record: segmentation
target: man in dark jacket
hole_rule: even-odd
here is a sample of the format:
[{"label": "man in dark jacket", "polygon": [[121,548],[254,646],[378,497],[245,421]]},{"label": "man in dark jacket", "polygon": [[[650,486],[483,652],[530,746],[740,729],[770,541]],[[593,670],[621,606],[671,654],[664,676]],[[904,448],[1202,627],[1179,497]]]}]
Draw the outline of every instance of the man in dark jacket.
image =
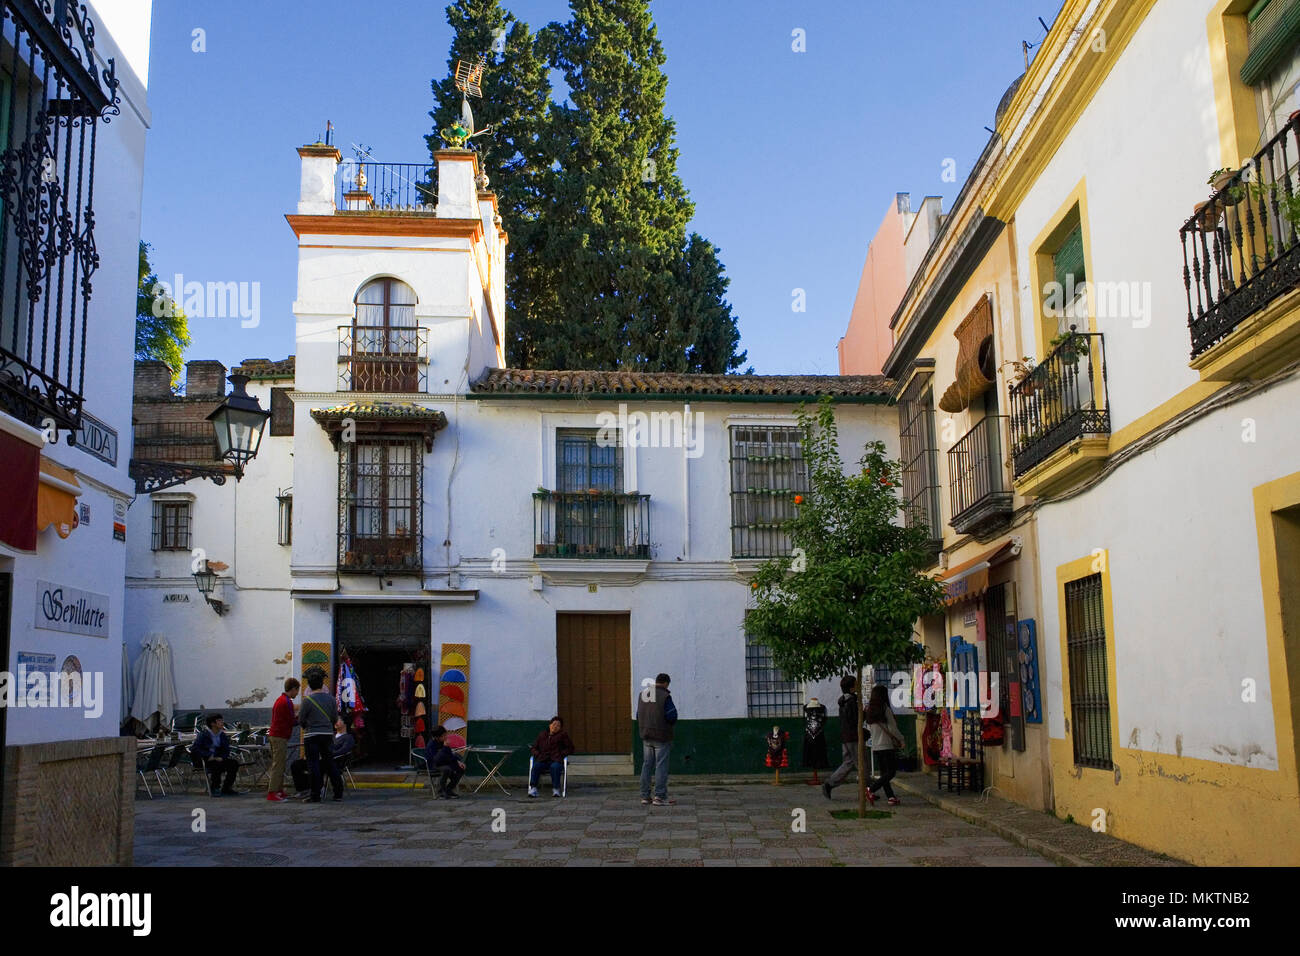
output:
[{"label": "man in dark jacket", "polygon": [[844,676],[841,681],[842,696],[838,700],[842,747],[842,763],[822,785],[823,792],[827,799],[832,799],[832,790],[846,780],[848,776],[857,766],[857,745],[860,722],[860,701],[855,691],[856,679],[851,676]]},{"label": "man in dark jacket", "polygon": [[[194,757],[200,760],[209,777],[213,797],[224,795],[237,795],[234,785],[240,762],[230,756],[230,737],[224,731],[224,717],[217,713],[207,719],[207,726],[197,737],[192,746],[191,752]],[[224,785],[220,785],[223,771],[225,775]]]},{"label": "man in dark jacket", "polygon": [[659,673],[653,686],[645,686],[639,696],[637,712],[638,727],[643,743],[643,766],[641,776],[641,804],[651,805],[651,781],[654,783],[653,805],[660,806],[676,804],[667,795],[669,764],[674,725],[679,717],[668,688],[671,679],[667,673]]},{"label": "man in dark jacket", "polygon": [[433,730],[425,752],[431,778],[435,773],[439,775],[438,796],[446,798],[457,798],[456,788],[466,769],[465,764],[459,760],[452,748],[445,743],[446,729],[439,724]]},{"label": "man in dark jacket", "polygon": [[[335,725],[335,736],[332,748],[332,756],[336,766],[341,766],[340,760],[348,756],[355,747],[355,739],[351,733],[347,731],[344,723],[340,718]],[[297,791],[295,796],[301,799],[309,796],[309,764],[306,759],[297,758],[290,765],[290,772]]]},{"label": "man in dark jacket", "polygon": [[565,758],[574,753],[574,747],[568,734],[564,731],[562,718],[554,716],[551,720],[547,729],[540,733],[531,748],[533,759],[528,792],[528,797],[537,797],[541,772],[550,771],[553,788],[553,797],[559,797],[563,794],[561,785]]}]

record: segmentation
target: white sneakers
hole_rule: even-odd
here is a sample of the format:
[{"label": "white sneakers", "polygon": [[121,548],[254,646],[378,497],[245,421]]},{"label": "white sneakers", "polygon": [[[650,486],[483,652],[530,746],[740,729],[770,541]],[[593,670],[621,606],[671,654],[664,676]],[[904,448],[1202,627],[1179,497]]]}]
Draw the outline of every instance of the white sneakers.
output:
[{"label": "white sneakers", "polygon": [[528,796],[532,798],[538,797],[539,795],[538,789],[534,787],[528,787]]}]

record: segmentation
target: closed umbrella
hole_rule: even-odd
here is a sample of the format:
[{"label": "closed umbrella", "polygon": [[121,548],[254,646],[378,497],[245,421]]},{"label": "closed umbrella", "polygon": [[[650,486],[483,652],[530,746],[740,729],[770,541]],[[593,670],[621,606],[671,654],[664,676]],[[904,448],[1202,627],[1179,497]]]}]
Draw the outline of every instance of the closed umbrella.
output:
[{"label": "closed umbrella", "polygon": [[131,705],[133,698],[133,687],[129,662],[129,656],[125,641],[122,645],[121,665],[120,714],[119,726],[125,723],[131,712]]},{"label": "closed umbrella", "polygon": [[157,714],[159,719],[155,729],[162,729],[170,726],[176,707],[176,683],[170,647],[163,635],[154,633],[141,644],[141,653],[134,667],[134,691],[131,713],[136,719],[148,725],[153,715]]}]

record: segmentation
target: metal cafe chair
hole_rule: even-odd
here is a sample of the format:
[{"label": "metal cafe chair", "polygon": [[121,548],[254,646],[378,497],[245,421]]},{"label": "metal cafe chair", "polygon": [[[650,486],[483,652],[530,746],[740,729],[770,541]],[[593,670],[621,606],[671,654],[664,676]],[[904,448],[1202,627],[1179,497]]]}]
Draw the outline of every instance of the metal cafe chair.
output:
[{"label": "metal cafe chair", "polygon": [[[569,758],[566,756],[563,760],[563,768],[560,794],[563,798],[567,796],[567,775]],[[530,785],[533,778],[532,774],[535,758],[530,755],[529,761],[528,778]]]}]

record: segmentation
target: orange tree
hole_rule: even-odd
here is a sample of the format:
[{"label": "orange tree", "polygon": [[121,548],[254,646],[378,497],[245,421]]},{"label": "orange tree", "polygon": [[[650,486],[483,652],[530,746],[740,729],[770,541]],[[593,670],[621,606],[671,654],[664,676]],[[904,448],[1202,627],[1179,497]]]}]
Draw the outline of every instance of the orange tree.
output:
[{"label": "orange tree", "polygon": [[[900,666],[920,660],[924,650],[913,638],[915,621],[942,608],[943,586],[924,572],[929,560],[924,522],[903,522],[900,497],[901,463],[888,458],[883,442],[868,442],[855,472],[846,473],[839,453],[837,429],[831,399],[823,396],[816,409],[797,408],[809,490],[796,498],[795,516],[784,525],[793,549],[790,555],[772,558],[760,566],[751,583],[755,605],[745,622],[752,639],[769,647],[775,664],[789,681],[822,680],[845,674],[857,674],[859,694],[866,697],[862,671],[868,666]],[[863,734],[858,732],[859,814],[865,814],[865,771]]]}]

